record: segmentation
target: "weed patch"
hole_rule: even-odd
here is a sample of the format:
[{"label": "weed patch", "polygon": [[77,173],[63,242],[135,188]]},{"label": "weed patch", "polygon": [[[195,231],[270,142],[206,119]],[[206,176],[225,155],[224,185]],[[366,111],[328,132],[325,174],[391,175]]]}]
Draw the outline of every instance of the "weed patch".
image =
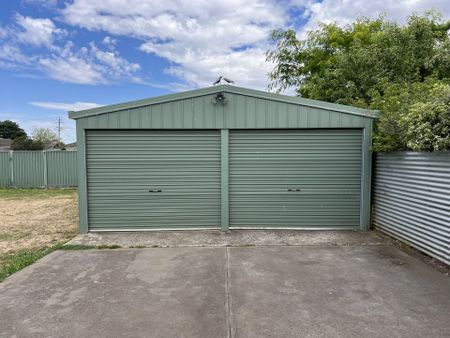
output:
[{"label": "weed patch", "polygon": [[47,247],[26,249],[20,250],[2,255],[0,257],[0,283],[9,276],[16,272],[33,263],[39,259],[52,252],[57,249],[58,245],[53,247]]}]

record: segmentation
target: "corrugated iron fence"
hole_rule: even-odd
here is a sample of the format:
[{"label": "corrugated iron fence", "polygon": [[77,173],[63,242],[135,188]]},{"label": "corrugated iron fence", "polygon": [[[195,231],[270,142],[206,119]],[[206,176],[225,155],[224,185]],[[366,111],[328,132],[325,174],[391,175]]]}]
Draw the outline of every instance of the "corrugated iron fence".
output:
[{"label": "corrugated iron fence", "polygon": [[0,187],[29,188],[73,187],[77,185],[77,151],[11,151],[9,152],[0,152]]},{"label": "corrugated iron fence", "polygon": [[380,230],[394,237],[405,241],[422,251],[450,265],[450,152],[417,153],[413,152],[398,152],[387,154],[379,154],[375,155],[374,168],[372,218],[373,225]]}]

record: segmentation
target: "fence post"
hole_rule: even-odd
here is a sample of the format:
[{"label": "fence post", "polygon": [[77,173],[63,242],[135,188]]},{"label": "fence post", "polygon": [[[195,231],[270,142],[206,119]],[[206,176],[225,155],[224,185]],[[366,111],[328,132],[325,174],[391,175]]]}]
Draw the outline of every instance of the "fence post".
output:
[{"label": "fence post", "polygon": [[47,155],[46,150],[43,150],[43,160],[44,164],[43,167],[44,181],[44,185],[47,190],[48,188],[48,178],[47,159]]},{"label": "fence post", "polygon": [[9,156],[10,178],[10,183],[11,187],[14,187],[14,178],[13,161],[13,152],[11,149],[9,152]]}]

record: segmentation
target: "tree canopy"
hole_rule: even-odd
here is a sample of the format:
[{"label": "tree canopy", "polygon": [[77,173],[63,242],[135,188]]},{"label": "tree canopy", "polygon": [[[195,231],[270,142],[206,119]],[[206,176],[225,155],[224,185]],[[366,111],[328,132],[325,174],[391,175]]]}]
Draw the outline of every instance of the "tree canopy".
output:
[{"label": "tree canopy", "polygon": [[0,138],[8,139],[12,139],[13,140],[20,137],[25,137],[27,136],[25,131],[21,128],[19,126],[17,123],[9,120],[3,120],[5,121],[0,121]]},{"label": "tree canopy", "polygon": [[54,141],[58,140],[58,138],[55,132],[48,128],[37,128],[33,130],[32,135],[32,139],[35,141],[40,142],[44,144],[50,143]]},{"label": "tree canopy", "polygon": [[33,140],[35,144],[40,144],[42,145],[44,149],[65,149],[65,145],[59,138],[55,132],[48,128],[37,128],[33,130],[32,136],[32,140]]},{"label": "tree canopy", "polygon": [[388,151],[409,149],[418,150],[440,150],[449,148],[448,121],[450,110],[450,103],[448,99],[448,90],[450,82],[450,22],[443,22],[439,14],[431,11],[421,15],[412,14],[403,26],[387,20],[382,16],[374,20],[366,18],[359,18],[352,24],[342,27],[336,24],[320,24],[316,30],[310,31],[305,39],[299,40],[294,30],[278,30],[273,33],[274,49],[267,52],[267,60],[276,64],[269,76],[272,81],[269,89],[281,91],[294,87],[299,95],[308,98],[380,110],[382,114],[375,127],[374,140],[374,150],[379,151]]},{"label": "tree canopy", "polygon": [[25,136],[24,136],[14,139],[11,145],[11,149],[14,150],[42,150],[44,149],[44,145],[42,143],[34,141],[32,139]]}]

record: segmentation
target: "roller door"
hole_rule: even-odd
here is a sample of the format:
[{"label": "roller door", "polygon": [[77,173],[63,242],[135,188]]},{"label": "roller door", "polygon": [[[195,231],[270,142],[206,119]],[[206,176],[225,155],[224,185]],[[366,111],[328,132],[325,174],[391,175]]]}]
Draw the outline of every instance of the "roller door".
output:
[{"label": "roller door", "polygon": [[362,130],[358,129],[326,130],[242,130],[230,131],[229,155],[230,159],[230,228],[358,228],[360,224],[360,207],[362,140]]},{"label": "roller door", "polygon": [[86,154],[89,230],[119,230],[197,228],[219,228],[220,222],[220,135],[218,131],[188,131],[96,130],[87,130],[86,135]]}]

